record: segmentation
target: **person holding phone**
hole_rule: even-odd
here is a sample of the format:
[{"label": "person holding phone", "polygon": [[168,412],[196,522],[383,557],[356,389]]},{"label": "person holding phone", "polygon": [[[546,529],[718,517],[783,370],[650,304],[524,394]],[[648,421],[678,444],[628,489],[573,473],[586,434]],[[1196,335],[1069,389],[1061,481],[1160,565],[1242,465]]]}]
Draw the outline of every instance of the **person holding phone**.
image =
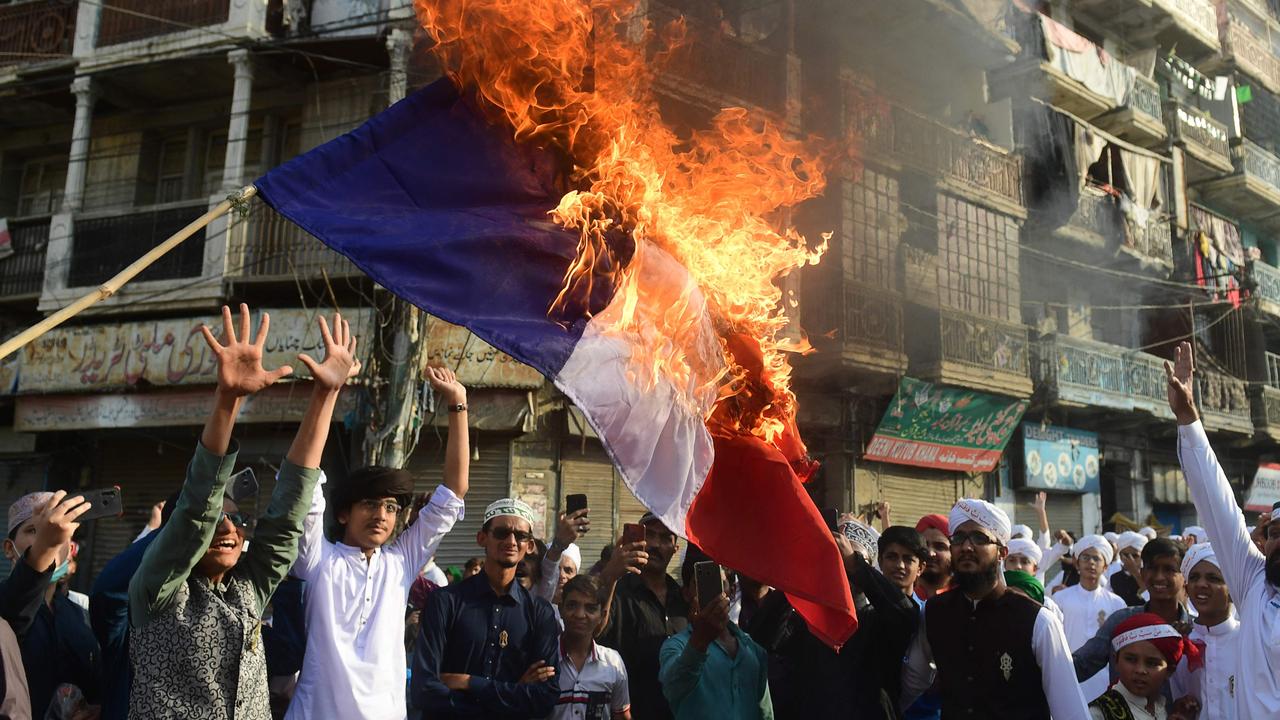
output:
[{"label": "person holding phone", "polygon": [[576,494],[566,497],[566,512],[561,514],[555,535],[542,559],[539,580],[531,589],[534,595],[551,602],[554,608],[558,608],[562,591],[566,583],[580,572],[581,564],[581,550],[575,542],[591,528],[586,494]]},{"label": "person holding phone", "polygon": [[417,512],[416,518],[399,536],[392,536],[402,510],[408,508],[413,496],[413,478],[405,469],[375,466],[354,470],[344,483],[336,483],[331,495],[341,536],[334,541],[324,537],[325,495],[318,486],[305,521],[301,549],[291,574],[306,582],[306,651],[297,685],[286,717],[292,720],[303,718],[328,718],[393,720],[407,715],[404,673],[408,661],[405,647],[406,613],[411,589],[422,568],[431,560],[445,535],[464,514],[464,498],[468,490],[469,450],[466,389],[449,368],[427,367],[424,372],[449,419],[443,482]]},{"label": "person holding phone", "polygon": [[12,504],[8,511],[8,533],[4,543],[5,554],[13,564],[12,572],[0,585],[0,616],[9,623],[20,642],[22,663],[29,693],[30,710],[35,718],[43,718],[58,687],[64,683],[79,687],[89,706],[85,714],[95,713],[102,696],[102,674],[99,646],[89,626],[86,612],[64,594],[56,592],[58,581],[68,573],[71,560],[71,539],[83,517],[91,508],[82,495],[60,492],[38,492],[25,495]]},{"label": "person holding phone", "polygon": [[324,317],[317,319],[326,350],[323,362],[299,355],[313,377],[311,400],[278,476],[267,511],[256,523],[251,549],[244,550],[249,520],[225,494],[239,450],[231,435],[243,399],[264,389],[292,372],[288,365],[268,372],[261,364],[271,318],[264,312],[256,338],[251,341],[249,307],[241,304],[238,333],[229,308],[223,307],[223,337],[219,341],[206,326],[201,329],[218,366],[213,405],[168,522],[157,532],[129,586],[130,651],[134,672],[129,717],[183,720],[267,720],[270,716],[266,662],[260,630],[266,604],[296,558],[306,509],[320,475],[319,463],[340,390],[360,370],[349,325],[336,313],[331,327]]},{"label": "person holding phone", "polygon": [[690,626],[664,641],[660,653],[660,679],[663,693],[676,719],[771,720],[774,716],[768,681],[768,653],[729,618],[729,600],[721,568],[691,545],[681,569],[685,600],[692,606]]}]

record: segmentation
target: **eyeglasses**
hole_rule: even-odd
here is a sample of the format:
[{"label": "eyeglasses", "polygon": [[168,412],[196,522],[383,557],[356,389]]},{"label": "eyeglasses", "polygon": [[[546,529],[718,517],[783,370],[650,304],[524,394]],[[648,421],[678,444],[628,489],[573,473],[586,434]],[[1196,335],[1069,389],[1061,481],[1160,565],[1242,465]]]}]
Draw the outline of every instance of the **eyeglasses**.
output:
[{"label": "eyeglasses", "polygon": [[1077,564],[1083,563],[1088,564],[1103,564],[1103,558],[1091,553],[1089,554],[1083,554],[1075,556],[1075,560]]},{"label": "eyeglasses", "polygon": [[969,542],[976,548],[985,547],[997,543],[995,539],[984,533],[977,531],[967,533],[963,532],[958,532],[951,535],[950,542],[952,547],[959,547]]},{"label": "eyeglasses", "polygon": [[388,501],[373,499],[366,499],[356,503],[370,513],[376,513],[381,510],[391,515],[398,515],[402,509],[400,505],[393,501]]},{"label": "eyeglasses", "polygon": [[219,519],[219,524],[224,520],[230,520],[235,527],[243,529],[248,527],[252,520],[251,514],[240,512],[229,512],[223,511]]},{"label": "eyeglasses", "polygon": [[506,527],[498,527],[490,530],[490,534],[501,543],[514,536],[518,543],[530,542],[534,539],[534,535],[530,532],[516,530]]}]

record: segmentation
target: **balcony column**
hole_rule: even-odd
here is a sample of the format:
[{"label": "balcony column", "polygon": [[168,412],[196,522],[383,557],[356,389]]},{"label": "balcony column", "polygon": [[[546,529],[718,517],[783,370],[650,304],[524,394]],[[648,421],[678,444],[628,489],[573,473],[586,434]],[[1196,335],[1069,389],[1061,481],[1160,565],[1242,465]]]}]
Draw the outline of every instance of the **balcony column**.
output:
[{"label": "balcony column", "polygon": [[248,50],[239,49],[228,52],[228,62],[234,66],[234,84],[225,158],[222,188],[223,192],[232,192],[242,187],[245,181],[245,167],[253,75],[252,59]]},{"label": "balcony column", "polygon": [[72,55],[77,58],[85,58],[93,54],[96,44],[103,9],[101,3],[78,3],[77,8],[75,34]]},{"label": "balcony column", "polygon": [[411,35],[403,29],[396,28],[389,33],[385,43],[389,56],[389,92],[388,105],[392,105],[405,97],[407,93],[408,83],[408,61],[411,44]]},{"label": "balcony column", "polygon": [[91,76],[77,76],[71,86],[71,91],[77,97],[62,209],[62,213],[75,213],[82,209],[88,157],[90,146],[93,109],[96,97]]}]

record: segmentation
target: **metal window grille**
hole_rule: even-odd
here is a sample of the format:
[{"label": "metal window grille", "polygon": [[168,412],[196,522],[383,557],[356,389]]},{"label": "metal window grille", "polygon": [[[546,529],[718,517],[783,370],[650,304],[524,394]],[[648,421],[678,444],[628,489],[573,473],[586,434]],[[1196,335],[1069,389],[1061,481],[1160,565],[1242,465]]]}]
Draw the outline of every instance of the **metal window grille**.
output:
[{"label": "metal window grille", "polygon": [[1014,219],[950,196],[940,194],[937,201],[938,213],[938,288],[940,304],[952,309],[1011,322],[1020,321],[1020,294],[1017,228]]},{"label": "metal window grille", "polygon": [[899,186],[897,179],[866,167],[859,182],[845,182],[843,189],[843,227],[845,240],[842,257],[844,276],[875,287],[886,289],[896,289],[896,272],[901,223],[900,219]]}]

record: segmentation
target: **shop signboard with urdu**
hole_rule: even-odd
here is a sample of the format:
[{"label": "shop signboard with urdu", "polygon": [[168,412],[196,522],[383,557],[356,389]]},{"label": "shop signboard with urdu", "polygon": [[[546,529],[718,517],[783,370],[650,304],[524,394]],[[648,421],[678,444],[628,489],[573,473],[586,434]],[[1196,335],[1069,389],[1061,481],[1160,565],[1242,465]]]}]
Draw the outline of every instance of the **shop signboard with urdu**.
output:
[{"label": "shop signboard with urdu", "polygon": [[1057,426],[1045,426],[1040,423],[1029,422],[1022,425],[1023,447],[1023,460],[1022,487],[1029,489],[1083,493],[1099,493],[1100,461],[1098,434]]},{"label": "shop signboard with urdu", "polygon": [[1272,463],[1260,463],[1247,499],[1245,509],[1250,512],[1270,512],[1275,502],[1280,502],[1280,464]]},{"label": "shop signboard with urdu", "polygon": [[966,472],[988,472],[996,467],[1006,445],[1027,407],[1027,401],[958,388],[951,388],[904,377],[864,455],[864,460]]}]

